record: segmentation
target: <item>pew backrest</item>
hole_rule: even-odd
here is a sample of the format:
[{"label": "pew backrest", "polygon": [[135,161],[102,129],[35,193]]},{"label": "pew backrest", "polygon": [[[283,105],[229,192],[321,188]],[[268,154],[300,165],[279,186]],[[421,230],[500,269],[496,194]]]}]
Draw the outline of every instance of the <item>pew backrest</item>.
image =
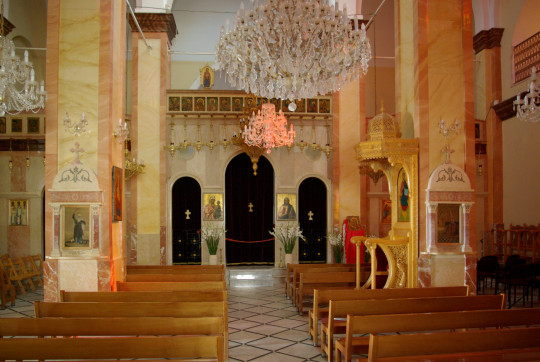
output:
[{"label": "pew backrest", "polygon": [[70,292],[62,290],[60,293],[60,301],[63,302],[178,302],[215,301],[223,302],[227,300],[227,291],[209,291],[205,292],[195,291],[167,291],[163,292],[155,291],[131,291],[109,292]]},{"label": "pew backrest", "polygon": [[132,274],[128,273],[126,279],[127,282],[194,282],[225,281],[224,274],[220,273],[200,274],[201,273],[193,274],[170,274],[166,273],[162,274],[161,273],[155,274]]},{"label": "pew backrest", "polygon": [[226,290],[226,281],[208,281],[206,282],[117,282],[117,290],[120,291],[221,291]]}]

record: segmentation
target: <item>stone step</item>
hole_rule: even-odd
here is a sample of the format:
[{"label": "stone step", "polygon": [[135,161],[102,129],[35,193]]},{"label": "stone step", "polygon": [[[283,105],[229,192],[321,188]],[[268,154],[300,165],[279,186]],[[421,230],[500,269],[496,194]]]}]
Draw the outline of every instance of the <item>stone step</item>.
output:
[{"label": "stone step", "polygon": [[230,287],[243,287],[247,288],[250,287],[273,286],[283,285],[285,281],[286,270],[282,268],[246,266],[241,266],[237,267],[227,267],[226,272],[226,278]]}]

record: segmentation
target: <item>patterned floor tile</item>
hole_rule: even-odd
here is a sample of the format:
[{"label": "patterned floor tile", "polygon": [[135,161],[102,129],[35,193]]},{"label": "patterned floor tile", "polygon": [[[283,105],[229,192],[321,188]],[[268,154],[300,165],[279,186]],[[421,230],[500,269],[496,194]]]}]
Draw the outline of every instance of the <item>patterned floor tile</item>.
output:
[{"label": "patterned floor tile", "polygon": [[250,346],[244,345],[228,349],[230,357],[240,361],[251,361],[251,360],[271,353],[271,351],[265,350]]},{"label": "patterned floor tile", "polygon": [[284,348],[293,344],[294,344],[294,342],[281,339],[272,337],[268,337],[248,343],[248,345],[249,345],[262,348],[269,350],[274,351]]}]

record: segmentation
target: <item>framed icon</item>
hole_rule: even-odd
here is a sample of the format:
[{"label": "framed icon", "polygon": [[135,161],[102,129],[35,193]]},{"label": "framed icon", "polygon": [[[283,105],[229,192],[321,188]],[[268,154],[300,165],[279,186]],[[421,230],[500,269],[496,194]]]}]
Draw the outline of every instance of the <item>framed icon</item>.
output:
[{"label": "framed icon", "polygon": [[392,208],[391,207],[391,200],[381,200],[381,215],[380,222],[383,224],[387,224],[391,223],[391,212]]},{"label": "framed icon", "polygon": [[12,118],[11,121],[11,132],[14,133],[22,133],[22,119],[20,118]]},{"label": "framed icon", "polygon": [[9,226],[23,226],[28,224],[28,200],[23,200],[20,199],[16,200],[9,200]]},{"label": "framed icon", "polygon": [[27,120],[27,133],[39,133],[40,127],[40,121],[39,117],[28,117]]},{"label": "framed icon", "polygon": [[223,193],[203,193],[203,220],[205,221],[220,220],[224,220],[224,212]]},{"label": "framed icon", "polygon": [[112,184],[113,188],[112,193],[112,222],[122,221],[122,212],[123,190],[123,169],[118,167],[114,166],[112,168]]},{"label": "framed icon", "polygon": [[62,237],[61,237],[63,249],[90,249],[91,245],[91,232],[90,205],[70,205],[62,207]]},{"label": "framed icon", "polygon": [[279,220],[296,220],[297,218],[296,210],[297,206],[297,195],[292,193],[288,193],[284,194],[278,193],[276,197],[276,208],[277,212],[276,219]]}]

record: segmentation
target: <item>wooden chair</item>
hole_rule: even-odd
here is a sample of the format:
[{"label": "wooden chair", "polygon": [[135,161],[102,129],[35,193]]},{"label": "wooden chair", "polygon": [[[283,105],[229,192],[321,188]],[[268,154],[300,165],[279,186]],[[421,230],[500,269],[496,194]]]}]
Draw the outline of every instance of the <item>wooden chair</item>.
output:
[{"label": "wooden chair", "polygon": [[27,272],[30,277],[30,280],[39,286],[43,287],[42,272],[38,267],[35,262],[33,256],[28,256],[21,258],[23,262]]},{"label": "wooden chair", "polygon": [[15,299],[16,295],[15,288],[11,283],[7,274],[5,270],[0,266],[0,287],[1,307],[3,310],[6,306],[7,301],[10,301],[12,306],[16,305],[15,304]]},{"label": "wooden chair", "polygon": [[23,282],[29,285],[33,292],[35,288],[31,279],[31,275],[27,272],[22,260],[18,258],[16,259],[12,259],[8,257],[2,260],[2,265],[3,269],[7,272],[9,280],[14,283],[18,286],[22,294],[26,294],[26,291]]}]

